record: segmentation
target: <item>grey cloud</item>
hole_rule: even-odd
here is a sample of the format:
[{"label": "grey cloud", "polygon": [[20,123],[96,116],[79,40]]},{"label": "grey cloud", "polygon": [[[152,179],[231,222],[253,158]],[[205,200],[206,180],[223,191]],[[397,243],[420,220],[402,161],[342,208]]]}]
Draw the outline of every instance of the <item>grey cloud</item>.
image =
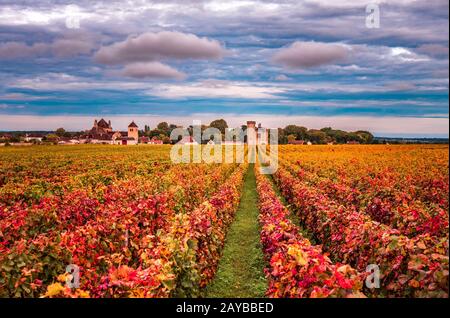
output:
[{"label": "grey cloud", "polygon": [[183,79],[187,76],[185,74],[167,65],[157,62],[148,62],[146,63],[135,63],[127,65],[122,69],[121,75],[140,79],[145,78],[166,78]]},{"label": "grey cloud", "polygon": [[36,56],[40,56],[44,55],[48,53],[50,48],[48,44],[41,43],[37,43],[32,45],[28,45],[22,42],[7,42],[5,43],[0,43],[0,59],[10,60],[14,59],[30,57]]},{"label": "grey cloud", "polygon": [[417,48],[418,53],[422,53],[433,57],[444,58],[449,56],[449,48],[446,46],[438,44],[426,44]]},{"label": "grey cloud", "polygon": [[29,45],[23,42],[10,42],[0,43],[0,60],[11,60],[23,58],[29,58],[53,55],[57,57],[64,58],[80,55],[88,54],[92,51],[93,47],[92,43],[79,39],[58,39],[53,42],[47,43],[40,42]]},{"label": "grey cloud", "polygon": [[310,68],[342,61],[346,59],[349,55],[349,50],[342,45],[338,44],[323,43],[315,42],[294,42],[290,47],[281,49],[279,52],[274,55],[273,60],[274,62],[290,68]]},{"label": "grey cloud", "polygon": [[225,51],[218,41],[205,38],[200,38],[193,34],[188,34],[177,32],[164,31],[156,33],[145,33],[135,37],[129,37],[126,41],[115,43],[109,46],[103,47],[95,54],[95,60],[100,63],[107,64],[123,64],[135,62],[140,62],[153,61],[167,58],[178,59],[217,59],[222,57],[225,53]]},{"label": "grey cloud", "polygon": [[84,54],[89,54],[93,48],[91,43],[81,40],[61,39],[55,41],[52,45],[52,50],[53,54],[57,57],[69,57]]}]

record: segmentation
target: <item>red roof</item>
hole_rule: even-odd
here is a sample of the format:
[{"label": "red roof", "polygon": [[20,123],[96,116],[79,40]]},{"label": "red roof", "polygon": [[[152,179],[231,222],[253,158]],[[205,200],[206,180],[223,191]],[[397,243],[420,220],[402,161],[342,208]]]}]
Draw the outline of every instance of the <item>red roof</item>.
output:
[{"label": "red roof", "polygon": [[131,127],[138,128],[138,127],[134,122],[133,120],[128,126],[129,127]]}]

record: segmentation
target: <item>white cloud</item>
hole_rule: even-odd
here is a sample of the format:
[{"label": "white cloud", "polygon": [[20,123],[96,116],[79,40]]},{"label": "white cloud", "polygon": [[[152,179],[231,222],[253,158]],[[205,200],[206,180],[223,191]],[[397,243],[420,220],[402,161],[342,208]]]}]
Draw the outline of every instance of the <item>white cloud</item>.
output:
[{"label": "white cloud", "polygon": [[283,88],[265,86],[252,84],[251,83],[211,80],[205,81],[182,85],[170,84],[164,85],[160,85],[149,91],[149,95],[155,95],[164,98],[176,98],[199,97],[218,98],[216,97],[229,98],[243,98],[256,99],[275,98],[275,94],[284,92]]},{"label": "white cloud", "polygon": [[288,81],[290,78],[287,76],[283,74],[281,74],[275,77],[276,82],[277,81]]},{"label": "white cloud", "polygon": [[401,47],[393,47],[395,48],[391,48],[391,55],[401,61],[406,62],[419,62],[426,61],[430,60],[427,57],[418,55],[411,51],[405,48]]},{"label": "white cloud", "polygon": [[122,75],[125,76],[142,79],[143,78],[166,78],[185,79],[186,75],[167,65],[157,62],[148,62],[146,63],[134,63],[126,65],[121,72]]}]

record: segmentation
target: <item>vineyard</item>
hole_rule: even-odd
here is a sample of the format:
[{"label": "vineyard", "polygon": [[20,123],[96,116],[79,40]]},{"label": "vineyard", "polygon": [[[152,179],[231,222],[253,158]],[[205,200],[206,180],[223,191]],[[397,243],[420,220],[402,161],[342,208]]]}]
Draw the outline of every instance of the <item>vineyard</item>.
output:
[{"label": "vineyard", "polygon": [[[258,167],[263,164],[171,163],[169,146],[142,146],[130,147],[90,145],[68,147],[42,146],[0,149],[0,297],[208,297],[213,289],[215,298],[227,285],[252,287],[229,278],[238,269],[240,282],[246,274],[265,286],[264,297],[448,297],[449,181],[448,146],[427,145],[279,146],[279,170],[273,175],[260,175]],[[253,243],[246,253],[262,252],[248,268],[239,250],[244,225],[248,231],[247,244]],[[380,274],[379,288],[367,287],[368,265],[376,265]],[[74,287],[65,283],[74,277],[66,271],[69,264],[76,264],[79,286]],[[251,200],[252,192],[257,200]]]}]

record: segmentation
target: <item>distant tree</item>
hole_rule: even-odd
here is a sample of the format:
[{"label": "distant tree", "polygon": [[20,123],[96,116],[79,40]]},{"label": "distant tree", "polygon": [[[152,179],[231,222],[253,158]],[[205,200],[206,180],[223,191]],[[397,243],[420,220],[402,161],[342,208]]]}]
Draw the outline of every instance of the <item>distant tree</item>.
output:
[{"label": "distant tree", "polygon": [[150,131],[148,135],[151,138],[156,136],[157,137],[161,136],[159,135],[168,136],[166,132],[166,131],[158,129],[154,129]]},{"label": "distant tree", "polygon": [[278,128],[278,143],[281,144],[286,144],[288,141],[287,134],[286,136],[285,132],[283,128]]},{"label": "distant tree", "polygon": [[374,139],[374,135],[367,131],[364,131],[360,130],[355,132],[361,139],[363,143],[369,144],[373,143]]},{"label": "distant tree", "polygon": [[164,144],[170,144],[171,142],[171,141],[170,137],[166,136],[165,136],[160,140],[162,140]]},{"label": "distant tree", "polygon": [[86,133],[81,131],[79,132],[73,132],[72,135],[73,137],[77,137],[81,136],[85,134]]},{"label": "distant tree", "polygon": [[348,134],[347,132],[348,139],[347,137],[348,141],[356,141],[361,143],[364,142],[363,138],[358,134],[355,132],[349,132]]},{"label": "distant tree", "polygon": [[288,142],[292,142],[292,141],[296,140],[297,136],[293,134],[291,134],[287,136],[287,140]]},{"label": "distant tree", "polygon": [[348,133],[344,131],[340,130],[334,130],[330,127],[324,127],[326,128],[322,128],[320,131],[324,132],[328,137],[328,142],[345,143],[348,141]]},{"label": "distant tree", "polygon": [[47,135],[43,137],[43,141],[49,142],[52,143],[56,143],[58,141],[59,137],[55,134],[47,134]]},{"label": "distant tree", "polygon": [[321,130],[311,129],[307,131],[307,133],[308,139],[312,142],[318,144],[324,144],[328,142],[327,134]]},{"label": "distant tree", "polygon": [[164,132],[167,136],[168,135],[170,134],[169,129],[169,124],[166,122],[162,122],[157,125],[157,129]]},{"label": "distant tree", "polygon": [[307,136],[307,128],[302,126],[293,125],[289,125],[284,128],[284,134],[287,136],[293,134],[291,135],[296,135],[296,138],[299,140],[305,140]]},{"label": "distant tree", "polygon": [[66,132],[64,128],[58,128],[55,132],[56,135],[60,137],[62,137]]},{"label": "distant tree", "polygon": [[170,135],[170,134],[174,129],[178,128],[178,126],[174,124],[170,124],[169,126],[168,135]]},{"label": "distant tree", "polygon": [[228,128],[227,122],[223,119],[218,119],[213,121],[212,121],[209,126],[215,128],[219,129],[223,136],[225,133],[226,128]]}]

